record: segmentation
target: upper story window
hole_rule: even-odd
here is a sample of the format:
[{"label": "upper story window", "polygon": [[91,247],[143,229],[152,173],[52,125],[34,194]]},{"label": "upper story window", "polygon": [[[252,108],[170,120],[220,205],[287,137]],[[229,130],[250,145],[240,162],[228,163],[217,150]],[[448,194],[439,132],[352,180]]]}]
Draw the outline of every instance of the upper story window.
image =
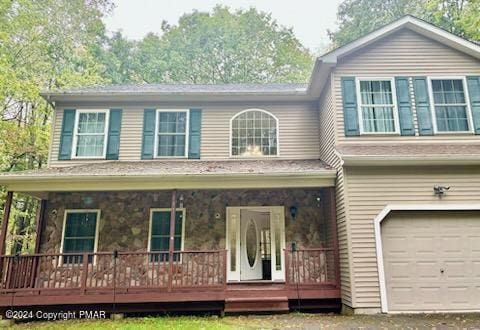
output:
[{"label": "upper story window", "polygon": [[106,153],[106,145],[108,126],[108,118],[109,114],[108,110],[78,110],[76,113],[73,146],[73,158],[104,158]]},{"label": "upper story window", "polygon": [[231,121],[231,156],[237,156],[251,157],[262,156],[274,156],[278,155],[278,120],[271,114],[263,110],[247,110],[240,113],[233,117]]},{"label": "upper story window", "polygon": [[376,80],[369,80],[359,79],[357,84],[358,92],[360,96],[359,101],[360,131],[363,133],[397,133],[398,131],[395,97],[392,80],[388,79]]},{"label": "upper story window", "polygon": [[188,126],[189,116],[189,110],[157,110],[157,115],[156,130],[157,134],[156,139],[156,157],[187,157]]},{"label": "upper story window", "polygon": [[433,112],[435,120],[437,132],[441,133],[452,132],[470,132],[468,103],[465,94],[465,90],[464,79],[431,79],[430,84],[433,102]]}]

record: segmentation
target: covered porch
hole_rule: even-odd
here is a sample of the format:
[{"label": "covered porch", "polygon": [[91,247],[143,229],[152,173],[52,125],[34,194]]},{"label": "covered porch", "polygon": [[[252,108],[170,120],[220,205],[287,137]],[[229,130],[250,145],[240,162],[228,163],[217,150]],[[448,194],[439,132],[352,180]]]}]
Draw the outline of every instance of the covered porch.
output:
[{"label": "covered porch", "polygon": [[[141,182],[129,182],[126,189],[124,180],[118,176],[103,183],[110,185],[107,191],[102,189],[101,180],[81,182],[79,178],[63,185],[55,179],[17,182],[17,190],[43,199],[38,213],[37,240],[34,253],[27,255],[4,255],[4,244],[12,193],[8,193],[2,230],[0,306],[42,306],[96,304],[105,308],[133,310],[205,309],[231,312],[256,311],[286,311],[300,302],[301,309],[333,305],[340,297],[333,171],[323,167],[305,170],[312,175],[304,173],[272,174],[249,173],[234,181],[236,174],[229,176],[205,175],[184,180],[164,176],[144,181],[148,186],[156,181],[158,186],[141,189]],[[9,184],[9,190],[13,191],[15,184]],[[252,168],[259,166],[252,161]]]}]

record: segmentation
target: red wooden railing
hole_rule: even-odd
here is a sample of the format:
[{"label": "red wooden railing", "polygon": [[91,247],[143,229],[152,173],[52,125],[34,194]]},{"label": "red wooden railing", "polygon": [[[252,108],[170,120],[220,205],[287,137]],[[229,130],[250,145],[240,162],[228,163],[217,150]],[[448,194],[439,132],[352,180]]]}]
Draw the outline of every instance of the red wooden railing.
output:
[{"label": "red wooden railing", "polygon": [[339,280],[337,277],[337,272],[338,262],[334,248],[303,248],[295,251],[285,250],[286,282],[290,284],[309,285],[328,285],[339,286]]},{"label": "red wooden railing", "polygon": [[79,290],[82,294],[90,290],[103,289],[163,289],[170,290],[178,288],[195,287],[213,287],[226,285],[226,250],[213,250],[211,251],[175,251],[171,257],[168,251],[156,252],[136,252],[65,254],[40,254],[0,257],[0,292],[65,289]]},{"label": "red wooden railing", "polygon": [[[119,252],[115,254],[110,252],[71,254],[38,254],[14,256],[0,256],[0,294],[25,291],[41,292],[47,290],[73,290],[81,294],[94,291],[117,290],[130,291],[138,289],[171,291],[177,289],[202,287],[207,288],[225,288],[227,250],[212,250],[210,251],[176,251],[171,254],[167,251],[157,252]],[[285,271],[287,284],[314,286],[332,285],[339,288],[338,261],[335,248],[303,248],[295,251],[285,250]]]}]

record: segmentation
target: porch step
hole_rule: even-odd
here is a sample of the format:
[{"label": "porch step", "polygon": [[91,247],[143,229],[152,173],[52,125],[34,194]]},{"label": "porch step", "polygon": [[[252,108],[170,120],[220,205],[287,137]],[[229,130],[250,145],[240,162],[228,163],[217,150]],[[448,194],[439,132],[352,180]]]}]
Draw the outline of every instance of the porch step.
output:
[{"label": "porch step", "polygon": [[230,313],[253,312],[289,312],[289,302],[287,296],[273,296],[271,297],[236,297],[226,298],[225,303],[225,312]]}]

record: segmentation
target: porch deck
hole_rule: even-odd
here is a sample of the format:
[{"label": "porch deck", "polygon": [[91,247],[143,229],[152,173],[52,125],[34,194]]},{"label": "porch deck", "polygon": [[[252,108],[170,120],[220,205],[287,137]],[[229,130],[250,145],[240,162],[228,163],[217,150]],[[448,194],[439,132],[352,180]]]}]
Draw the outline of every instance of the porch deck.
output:
[{"label": "porch deck", "polygon": [[229,311],[263,311],[288,310],[288,302],[294,300],[315,301],[337,299],[341,297],[338,276],[338,265],[334,248],[300,249],[294,252],[285,249],[286,273],[286,280],[282,282],[263,281],[226,283],[227,269],[227,250],[162,252],[113,252],[74,254],[40,254],[0,257],[0,308],[71,305],[101,305],[105,308],[113,308],[105,305],[127,305],[139,304],[136,310],[141,311],[146,309],[141,304],[155,303],[164,304],[185,304],[181,309],[188,310],[188,305],[196,302],[217,303],[214,307],[207,307],[212,305],[204,304],[203,307]]}]

